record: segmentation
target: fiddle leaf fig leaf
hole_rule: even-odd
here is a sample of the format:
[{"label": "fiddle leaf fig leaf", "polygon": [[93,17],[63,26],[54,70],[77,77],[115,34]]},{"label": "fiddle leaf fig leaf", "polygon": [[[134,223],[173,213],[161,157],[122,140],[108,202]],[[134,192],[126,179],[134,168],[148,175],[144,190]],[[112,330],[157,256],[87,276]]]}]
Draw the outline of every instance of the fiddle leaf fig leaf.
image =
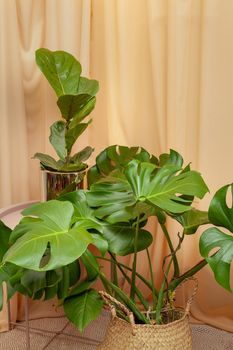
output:
[{"label": "fiddle leaf fig leaf", "polygon": [[[80,63],[76,60],[74,56],[64,51],[51,51],[45,48],[41,48],[36,51],[36,62],[40,69],[43,73],[54,90],[58,97],[62,95],[69,94],[77,94],[79,85],[81,71],[81,67]],[[83,85],[83,81],[81,84]]]},{"label": "fiddle leaf fig leaf", "polygon": [[[230,271],[231,263],[233,259],[233,237],[227,234],[222,232],[216,227],[213,227],[206,230],[202,235],[199,242],[200,246],[200,251],[201,255],[205,258],[212,270],[213,270],[216,281],[223,287],[230,291],[231,291],[230,282]],[[210,253],[213,249],[217,249],[216,253],[209,257]]]},{"label": "fiddle leaf fig leaf", "polygon": [[226,227],[229,231],[233,232],[233,203],[231,207],[228,207],[227,202],[227,198],[226,200],[228,190],[231,189],[231,196],[233,199],[233,184],[229,185],[227,185],[219,189],[214,196],[210,204],[209,211],[209,218],[211,222],[212,223],[217,226]]},{"label": "fiddle leaf fig leaf", "polygon": [[[47,202],[36,204],[24,210],[22,214],[39,218],[37,220],[21,221],[12,232],[12,236],[19,237],[6,253],[3,260],[5,262],[11,262],[19,266],[38,271],[45,271],[55,269],[71,263],[82,255],[85,251],[87,247],[92,241],[92,237],[88,231],[81,227],[71,227],[72,218],[74,211],[72,203],[53,200]],[[45,260],[43,259],[45,251],[49,250],[49,254]]]},{"label": "fiddle leaf fig leaf", "polygon": [[208,189],[200,174],[198,172],[192,171],[180,172],[180,167],[172,164],[166,164],[155,173],[156,168],[154,164],[148,163],[141,163],[136,160],[132,160],[126,168],[125,173],[126,177],[132,188],[135,198],[140,201],[147,201],[156,206],[170,213],[181,213],[190,210],[190,201],[178,195],[189,195],[201,198],[205,195]]},{"label": "fiddle leaf fig leaf", "polygon": [[93,120],[91,120],[87,123],[81,123],[75,126],[74,128],[68,129],[65,134],[65,143],[68,154],[69,153],[73,145],[77,139],[86,129],[91,122]]},{"label": "fiddle leaf fig leaf", "polygon": [[78,93],[81,94],[88,94],[94,97],[99,90],[99,83],[98,81],[93,79],[89,79],[85,77],[80,77],[79,82]]},{"label": "fiddle leaf fig leaf", "polygon": [[52,157],[46,154],[40,153],[36,153],[33,158],[39,159],[42,166],[46,169],[58,170],[59,168],[57,161]]},{"label": "fiddle leaf fig leaf", "polygon": [[[91,111],[94,107],[96,98],[86,94],[79,94],[77,95],[64,95],[60,96],[57,102],[57,104],[60,110],[63,117],[64,118],[68,121],[75,117],[76,122],[75,122],[73,126],[70,125],[71,129],[73,127],[84,119]],[[90,105],[93,106],[90,109]],[[85,107],[87,106],[88,103],[89,107]],[[91,100],[91,104],[90,104],[89,103]]]},{"label": "fiddle leaf fig leaf", "polygon": [[208,214],[209,213],[205,211],[201,211],[193,208],[192,209],[180,215],[174,216],[172,217],[176,220],[183,226],[185,235],[186,234],[194,234],[197,230],[199,226],[204,225],[209,223]]},{"label": "fiddle leaf fig leaf", "polygon": [[103,307],[103,301],[96,290],[90,289],[78,295],[66,299],[64,305],[64,310],[66,315],[71,322],[82,332],[87,325],[93,320],[96,319],[101,312]]},{"label": "fiddle leaf fig leaf", "polygon": [[92,97],[76,114],[70,122],[69,127],[70,129],[75,127],[86,117],[91,113],[95,106],[96,102],[96,98],[94,97]]},{"label": "fiddle leaf fig leaf", "polygon": [[[118,255],[123,256],[130,254],[134,252],[135,231],[135,227],[131,227],[130,225],[124,224],[117,224],[113,225],[105,225],[104,227],[103,234],[104,238],[108,241],[109,246],[108,250],[113,253]],[[137,252],[143,250],[147,248],[152,244],[153,238],[151,234],[147,230],[139,229],[138,239],[137,244]]]},{"label": "fiddle leaf fig leaf", "polygon": [[66,142],[65,135],[66,137],[66,126],[65,122],[61,121],[56,121],[50,128],[51,133],[49,138],[50,142],[53,146],[58,156],[64,161],[67,155]]},{"label": "fiddle leaf fig leaf", "polygon": [[86,147],[82,150],[79,152],[75,154],[71,157],[71,162],[75,163],[76,164],[84,162],[89,159],[89,158],[93,152],[95,150],[92,147],[88,146]]}]

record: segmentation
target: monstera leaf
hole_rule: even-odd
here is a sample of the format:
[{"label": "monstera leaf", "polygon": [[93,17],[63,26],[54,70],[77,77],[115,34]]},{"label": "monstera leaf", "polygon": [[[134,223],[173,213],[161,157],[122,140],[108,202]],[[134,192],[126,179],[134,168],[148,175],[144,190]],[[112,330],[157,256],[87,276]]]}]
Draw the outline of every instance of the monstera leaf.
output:
[{"label": "monstera leaf", "polygon": [[[17,265],[30,269],[40,271],[50,270],[64,266],[72,262],[82,255],[90,243],[92,243],[92,238],[89,232],[82,227],[71,227],[74,210],[72,203],[53,200],[52,201],[36,204],[24,210],[22,215],[33,216],[33,218],[28,220],[24,220],[12,231],[11,240],[14,243],[6,253],[3,260],[5,262],[11,262]],[[45,253],[49,248],[49,254],[43,259]]]},{"label": "monstera leaf", "polygon": [[124,168],[130,160],[135,159],[156,164],[159,162],[156,157],[148,153],[144,148],[136,147],[130,147],[114,145],[108,147],[97,156],[96,161],[96,165],[91,168],[88,172],[88,181],[89,185],[91,185],[102,177],[108,176],[113,170],[118,169],[123,170]]},{"label": "monstera leaf", "polygon": [[141,162],[134,160],[130,162],[125,171],[126,178],[130,184],[136,199],[140,201],[147,201],[164,210],[171,213],[181,213],[190,210],[189,200],[179,195],[195,196],[202,199],[208,190],[208,189],[200,174],[194,171],[190,171],[180,172],[180,167],[172,164],[166,164],[163,166],[155,173],[156,166],[153,164]]},{"label": "monstera leaf", "polygon": [[176,220],[183,226],[185,235],[186,234],[194,234],[197,230],[199,226],[204,225],[209,223],[208,212],[198,210],[194,208],[192,208],[192,209],[180,215],[174,216],[172,217]]},{"label": "monstera leaf", "polygon": [[[230,283],[230,273],[231,263],[233,259],[233,236],[225,233],[215,227],[213,227],[206,230],[202,235],[200,239],[200,251],[201,255],[205,258],[208,263],[213,271],[216,279],[219,284],[228,290],[231,290]],[[229,185],[223,187],[217,191],[210,204],[209,211],[209,217],[210,221],[216,225],[221,226],[233,232],[233,211],[232,207],[228,207],[226,197],[227,191],[231,186],[231,191],[233,186],[233,185]],[[216,253],[210,256],[211,252],[214,248]]]}]

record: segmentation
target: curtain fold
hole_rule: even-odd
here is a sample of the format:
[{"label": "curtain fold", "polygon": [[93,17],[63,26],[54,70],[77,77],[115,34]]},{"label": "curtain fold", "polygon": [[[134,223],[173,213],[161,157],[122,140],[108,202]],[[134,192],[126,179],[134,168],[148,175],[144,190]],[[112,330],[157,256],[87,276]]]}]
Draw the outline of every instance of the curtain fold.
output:
[{"label": "curtain fold", "polygon": [[[49,127],[59,114],[56,105],[56,98],[35,63],[34,52],[38,47],[46,47],[52,50],[66,50],[74,54],[83,64],[83,75],[88,75],[100,81],[100,91],[97,97],[97,104],[93,114],[93,122],[76,147],[90,145],[95,147],[95,155],[102,149],[110,144],[141,145],[156,155],[174,148],[184,156],[185,163],[192,162],[192,167],[202,173],[213,195],[220,186],[232,182],[233,174],[232,150],[233,76],[233,43],[232,39],[233,25],[233,2],[229,0],[126,0],[7,0],[0,0],[0,85],[1,93],[0,116],[1,120],[0,137],[0,206],[32,199],[39,199],[41,191],[39,163],[31,158],[35,152],[53,152],[48,141]],[[217,285],[210,270],[207,266],[198,274],[199,290],[192,308],[193,321],[202,322],[233,332],[233,296]],[[184,246],[179,256],[183,272],[201,259],[198,248],[199,232],[194,236],[186,237]],[[155,233],[155,240],[151,247],[153,263],[157,277],[162,278],[160,269],[163,255],[166,251],[164,238],[153,221],[151,225]],[[186,302],[191,287],[180,292],[179,301]],[[139,267],[141,273],[148,274],[148,267],[142,263]],[[209,194],[199,208],[206,209],[210,196]],[[178,228],[169,223],[168,228],[174,231],[174,242]],[[37,312],[34,303],[33,312]]]}]

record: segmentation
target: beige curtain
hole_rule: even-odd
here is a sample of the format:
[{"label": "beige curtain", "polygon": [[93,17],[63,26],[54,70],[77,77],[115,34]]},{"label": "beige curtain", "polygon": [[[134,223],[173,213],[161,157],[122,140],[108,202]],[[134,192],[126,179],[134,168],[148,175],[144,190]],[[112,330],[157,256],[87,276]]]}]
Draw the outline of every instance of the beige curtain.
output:
[{"label": "beige curtain", "polygon": [[[233,179],[232,145],[233,107],[232,91],[233,79],[233,43],[232,39],[233,25],[233,2],[229,0],[99,0],[86,1],[60,0],[28,1],[0,0],[1,32],[1,119],[0,180],[1,206],[20,201],[40,198],[40,177],[37,162],[29,158],[37,151],[51,151],[48,142],[48,127],[57,116],[55,97],[35,65],[34,52],[36,48],[43,46],[53,49],[63,49],[74,53],[82,62],[85,72],[100,81],[100,91],[90,130],[80,143],[95,146],[96,154],[104,147],[110,144],[141,145],[156,155],[172,147],[182,153],[186,162],[192,162],[192,166],[203,174],[213,194],[216,189]],[[192,309],[193,319],[197,322],[207,323],[233,332],[233,295],[225,291],[216,284],[208,267],[198,274],[199,291]],[[199,261],[198,243],[199,235],[187,237],[180,257],[183,271]],[[155,241],[152,247],[154,267],[159,266],[165,249],[163,236],[157,231]],[[148,273],[147,267],[141,263],[141,272]],[[187,299],[186,288],[179,299]],[[200,208],[206,208],[210,195]]]}]

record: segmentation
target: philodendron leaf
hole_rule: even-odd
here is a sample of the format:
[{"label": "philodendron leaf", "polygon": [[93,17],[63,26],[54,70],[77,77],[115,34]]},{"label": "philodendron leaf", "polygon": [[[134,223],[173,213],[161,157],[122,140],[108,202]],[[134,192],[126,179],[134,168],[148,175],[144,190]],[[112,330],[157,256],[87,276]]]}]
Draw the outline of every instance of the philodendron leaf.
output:
[{"label": "philodendron leaf", "polygon": [[66,315],[71,322],[82,332],[84,329],[90,322],[98,317],[102,310],[103,305],[103,301],[96,290],[90,289],[79,295],[66,299],[64,305],[64,310]]},{"label": "philodendron leaf", "polygon": [[[123,256],[130,254],[134,252],[135,232],[135,228],[131,227],[124,223],[120,224],[110,225],[105,225],[104,228],[103,235],[108,242],[109,246],[108,250],[113,253],[118,255]],[[139,232],[137,244],[137,251],[143,250],[147,248],[152,244],[153,238],[151,234],[147,230],[140,229]]]},{"label": "philodendron leaf", "polygon": [[81,123],[70,129],[67,130],[65,136],[65,141],[67,152],[69,153],[73,145],[77,139],[86,129],[91,122],[93,120],[91,120],[87,123]]},{"label": "philodendron leaf", "polygon": [[227,204],[227,198],[226,200],[228,190],[231,189],[231,196],[233,199],[233,184],[229,185],[227,185],[218,190],[212,200],[210,204],[209,211],[209,218],[211,222],[212,223],[217,226],[226,227],[229,231],[233,232],[233,202],[230,208]]},{"label": "philodendron leaf", "polygon": [[[6,253],[4,257],[4,262],[8,261],[20,266],[30,269],[40,271],[45,271],[50,270],[67,265],[81,256],[91,242],[92,244],[92,238],[89,232],[81,227],[71,228],[72,217],[74,212],[73,204],[66,202],[53,200],[47,202],[36,204],[24,210],[23,215],[36,217],[39,219],[24,221],[18,224],[12,232],[12,239],[14,242],[14,235],[18,238]],[[49,248],[50,253],[46,262],[42,260],[45,251]]]},{"label": "philodendron leaf", "polygon": [[192,209],[180,215],[174,216],[173,216],[175,220],[176,220],[183,226],[185,235],[186,234],[194,234],[197,230],[199,226],[204,225],[209,223],[208,214],[208,212],[202,211],[192,208]]},{"label": "philodendron leaf", "polygon": [[52,157],[46,154],[40,153],[36,153],[33,158],[39,159],[42,166],[46,169],[58,170],[59,168],[57,161]]},{"label": "philodendron leaf", "polygon": [[51,133],[49,138],[50,142],[53,146],[58,156],[64,161],[67,155],[66,142],[65,136],[66,134],[66,126],[65,122],[61,121],[55,121],[50,128]]},{"label": "philodendron leaf", "polygon": [[125,171],[125,175],[133,190],[135,198],[140,201],[148,201],[152,204],[170,213],[181,213],[190,210],[189,200],[181,197],[180,195],[195,196],[202,199],[208,190],[208,189],[200,174],[198,172],[192,171],[180,172],[180,167],[172,164],[166,164],[155,173],[156,165],[149,163],[141,163],[136,160],[132,160],[128,165]]},{"label": "philodendron leaf", "polygon": [[75,57],[68,53],[63,51],[54,51],[54,52],[44,48],[41,48],[36,51],[36,62],[39,67],[56,93],[58,97],[62,95],[69,94],[77,94],[78,92],[79,83],[81,71],[81,66],[79,62],[75,58]]},{"label": "philodendron leaf", "polygon": [[[76,123],[75,122],[73,126],[70,125],[70,127],[74,127],[77,123],[81,122],[91,111],[94,107],[96,98],[86,94],[80,94],[76,95],[64,95],[60,96],[57,102],[57,104],[60,110],[63,117],[64,118],[68,121],[75,117]],[[88,103],[91,102],[90,104]],[[92,106],[91,108],[89,107]]]},{"label": "philodendron leaf", "polygon": [[[233,236],[231,236],[222,232],[218,229],[213,227],[206,230],[202,235],[200,239],[200,253],[206,260],[210,266],[214,273],[216,281],[222,286],[231,292],[230,283],[230,271],[231,263],[233,259]],[[210,256],[211,251],[217,248],[217,252],[214,255]]]},{"label": "philodendron leaf", "polygon": [[92,96],[95,96],[99,89],[99,83],[97,80],[85,78],[86,77],[80,77],[78,91],[79,94],[88,94]]}]

